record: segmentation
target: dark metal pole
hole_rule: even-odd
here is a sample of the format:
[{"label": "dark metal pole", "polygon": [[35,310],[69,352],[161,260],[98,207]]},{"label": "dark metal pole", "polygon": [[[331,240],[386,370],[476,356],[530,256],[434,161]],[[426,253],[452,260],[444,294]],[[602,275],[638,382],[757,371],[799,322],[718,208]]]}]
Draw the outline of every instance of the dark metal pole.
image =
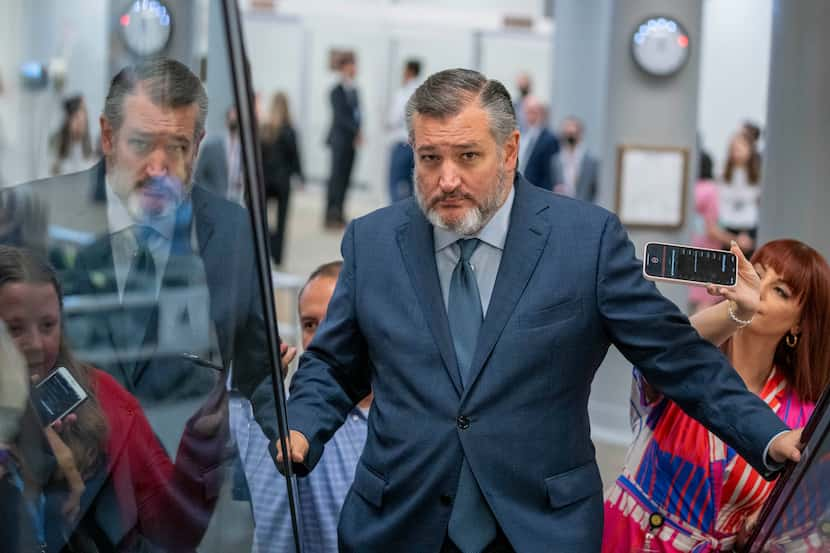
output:
[{"label": "dark metal pole", "polygon": [[[271,366],[272,389],[275,399],[280,443],[283,451],[288,451],[287,442],[288,435],[286,399],[279,348],[280,343],[269,260],[270,256],[267,237],[267,229],[260,147],[257,132],[249,65],[245,53],[239,9],[236,0],[221,0],[234,95],[237,108],[243,165],[249,211],[251,218],[256,256],[256,266],[263,304],[265,328]],[[301,553],[302,549],[299,536],[298,505],[293,483],[293,473],[291,463],[285,462],[284,467],[291,519],[296,552]]]}]

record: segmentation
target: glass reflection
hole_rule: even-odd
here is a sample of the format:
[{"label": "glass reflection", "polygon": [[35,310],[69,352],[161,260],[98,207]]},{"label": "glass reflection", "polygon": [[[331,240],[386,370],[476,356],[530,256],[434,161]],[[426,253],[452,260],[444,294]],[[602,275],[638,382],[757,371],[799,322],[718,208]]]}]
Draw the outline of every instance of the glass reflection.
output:
[{"label": "glass reflection", "polygon": [[[272,544],[254,544],[254,526],[269,527],[282,541],[281,552],[294,547],[284,481],[274,466],[272,448],[278,430],[252,229],[245,203],[241,145],[205,152],[209,106],[206,87],[191,67],[170,57],[142,58],[114,47],[109,63],[119,62],[106,91],[89,86],[63,97],[49,119],[42,147],[27,149],[18,164],[43,179],[0,187],[0,318],[9,335],[2,345],[2,420],[0,440],[0,490],[3,520],[0,541],[3,551],[216,551],[262,549]],[[21,350],[28,369],[13,398],[33,394],[22,415],[8,407],[6,384],[15,380],[6,353]],[[232,103],[231,78],[217,62],[211,96],[219,99],[209,109],[224,113]],[[190,26],[185,17],[207,9],[207,1],[195,4],[168,3],[181,36]],[[224,168],[202,184],[196,165],[224,157]],[[272,505],[266,512],[252,507],[252,497],[267,497]],[[54,94],[46,73],[46,84],[37,94]],[[175,52],[177,38],[172,36],[165,50]],[[88,98],[101,98],[99,115]],[[35,105],[35,98],[15,99],[21,104]],[[211,18],[220,11],[210,3]]]}]

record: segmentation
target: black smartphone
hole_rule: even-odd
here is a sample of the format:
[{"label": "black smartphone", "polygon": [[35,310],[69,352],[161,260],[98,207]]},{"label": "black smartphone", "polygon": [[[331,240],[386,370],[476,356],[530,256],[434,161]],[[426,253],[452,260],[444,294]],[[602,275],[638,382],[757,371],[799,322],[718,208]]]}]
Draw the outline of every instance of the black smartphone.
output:
[{"label": "black smartphone", "polygon": [[648,242],[645,247],[643,262],[643,272],[645,279],[695,285],[715,284],[719,286],[730,287],[735,286],[737,282],[737,257],[732,253],[727,251],[698,248],[688,246],[654,242]]},{"label": "black smartphone", "polygon": [[88,398],[87,392],[77,381],[66,367],[59,367],[35,386],[31,393],[32,403],[44,427],[50,426],[72,412]]}]

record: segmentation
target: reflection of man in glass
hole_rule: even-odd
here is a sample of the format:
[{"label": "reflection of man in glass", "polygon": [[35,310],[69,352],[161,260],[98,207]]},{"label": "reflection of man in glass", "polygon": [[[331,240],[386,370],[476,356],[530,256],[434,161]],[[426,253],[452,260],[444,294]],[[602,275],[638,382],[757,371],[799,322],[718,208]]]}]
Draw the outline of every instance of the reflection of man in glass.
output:
[{"label": "reflection of man in glass", "polygon": [[108,187],[127,210],[133,221],[152,224],[157,220],[172,216],[192,189],[191,177],[195,155],[204,132],[204,122],[207,111],[207,97],[198,80],[187,79],[192,74],[183,66],[175,68],[188,73],[179,76],[183,82],[174,82],[172,71],[162,66],[159,76],[149,72],[142,81],[139,74],[129,69],[123,71],[114,79],[101,120],[101,140],[106,162],[106,179]]},{"label": "reflection of man in glass", "polygon": [[[101,221],[94,230],[101,234],[82,247],[65,272],[64,287],[79,300],[76,308],[67,306],[67,328],[81,358],[107,370],[146,404],[175,401],[179,409],[189,409],[181,400],[202,398],[233,364],[229,386],[250,399],[268,368],[266,353],[251,231],[244,209],[192,183],[193,167],[204,132],[208,101],[202,82],[184,65],[173,60],[159,59],[124,68],[113,78],[100,121],[104,161],[86,172],[31,184],[33,190],[49,198],[70,186],[74,195],[64,204],[51,204],[51,212],[72,228],[84,228],[92,219]],[[275,431],[270,383],[265,383],[261,400],[254,400],[256,416],[269,418],[263,429],[273,439]],[[99,186],[106,191],[105,208],[89,203],[87,193]]]}]

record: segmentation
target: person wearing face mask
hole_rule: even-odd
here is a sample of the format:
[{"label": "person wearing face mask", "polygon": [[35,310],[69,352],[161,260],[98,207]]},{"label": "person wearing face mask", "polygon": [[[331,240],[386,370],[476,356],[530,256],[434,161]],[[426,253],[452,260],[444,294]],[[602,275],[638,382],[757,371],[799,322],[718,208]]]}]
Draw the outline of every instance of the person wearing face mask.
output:
[{"label": "person wearing face mask", "polygon": [[590,202],[595,200],[598,188],[599,168],[599,161],[585,147],[583,143],[584,127],[582,121],[575,117],[569,116],[563,121],[560,131],[560,137],[561,150],[552,160],[554,180],[554,192],[567,196]]},{"label": "person wearing face mask", "polygon": [[[730,551],[749,536],[753,523],[775,483],[764,480],[736,451],[683,412],[677,404],[655,391],[635,368],[632,390],[632,426],[636,434],[621,475],[606,491],[603,553],[657,553]],[[796,240],[776,240],[763,245],[748,262],[734,242],[731,250],[739,259],[739,285],[734,288],[709,289],[730,298],[695,315],[691,320],[701,334],[722,349],[749,390],[759,396],[789,427],[804,427],[821,393],[830,385],[830,349],[825,342],[830,329],[830,268],[824,258],[812,248]]]}]

